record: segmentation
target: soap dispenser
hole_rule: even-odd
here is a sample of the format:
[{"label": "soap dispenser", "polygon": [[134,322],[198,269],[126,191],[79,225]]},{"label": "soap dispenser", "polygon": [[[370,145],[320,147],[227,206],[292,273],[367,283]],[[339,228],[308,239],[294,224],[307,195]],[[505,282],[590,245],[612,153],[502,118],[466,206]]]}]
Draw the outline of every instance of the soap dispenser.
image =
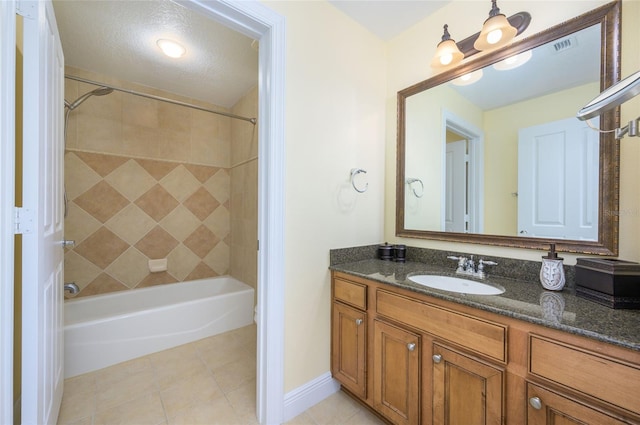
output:
[{"label": "soap dispenser", "polygon": [[558,291],[562,290],[565,284],[565,277],[563,265],[563,258],[558,257],[555,248],[555,244],[550,244],[550,249],[547,255],[542,257],[542,265],[540,273],[540,280],[543,287],[548,290]]}]

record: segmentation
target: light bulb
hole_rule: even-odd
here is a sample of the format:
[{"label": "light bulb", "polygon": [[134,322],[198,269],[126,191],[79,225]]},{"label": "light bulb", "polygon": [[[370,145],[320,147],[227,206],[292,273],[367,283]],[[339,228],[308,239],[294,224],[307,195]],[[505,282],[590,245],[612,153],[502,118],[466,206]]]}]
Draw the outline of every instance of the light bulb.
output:
[{"label": "light bulb", "polygon": [[440,57],[440,63],[443,65],[447,65],[451,63],[453,59],[453,55],[449,53],[445,54]]},{"label": "light bulb", "polygon": [[497,43],[501,40],[502,36],[502,31],[501,29],[497,29],[492,31],[487,35],[487,42],[492,45]]}]

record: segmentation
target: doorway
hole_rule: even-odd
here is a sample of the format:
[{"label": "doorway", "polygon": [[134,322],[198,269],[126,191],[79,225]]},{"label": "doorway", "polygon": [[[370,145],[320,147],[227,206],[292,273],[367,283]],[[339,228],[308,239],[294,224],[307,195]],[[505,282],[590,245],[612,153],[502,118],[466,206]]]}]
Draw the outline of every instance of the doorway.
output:
[{"label": "doorway", "polygon": [[444,231],[463,233],[481,233],[483,229],[483,218],[484,204],[483,200],[484,176],[483,158],[484,146],[484,134],[482,130],[458,116],[448,111],[443,111],[443,173],[444,189],[442,193],[442,213],[443,221],[441,227]]}]

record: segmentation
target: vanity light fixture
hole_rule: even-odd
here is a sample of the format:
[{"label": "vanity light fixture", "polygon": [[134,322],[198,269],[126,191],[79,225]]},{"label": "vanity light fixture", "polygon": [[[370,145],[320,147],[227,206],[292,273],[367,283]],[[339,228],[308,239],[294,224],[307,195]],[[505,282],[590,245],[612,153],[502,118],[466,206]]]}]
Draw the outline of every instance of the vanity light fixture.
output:
[{"label": "vanity light fixture", "polygon": [[531,59],[532,55],[532,49],[524,52],[511,56],[493,65],[494,69],[501,71],[509,70],[514,69],[518,67],[523,65]]},{"label": "vanity light fixture", "polygon": [[[436,53],[431,63],[431,67],[438,69],[450,68],[459,63],[464,59],[477,53],[482,50],[501,47],[509,43],[515,36],[519,35],[527,29],[531,20],[531,15],[526,11],[519,12],[507,18],[500,14],[494,0],[492,0],[493,6],[491,13],[495,13],[495,16],[491,16],[485,23],[483,31],[491,25],[493,29],[500,29],[502,38],[495,44],[489,44],[485,41],[489,46],[485,48],[482,41],[478,42],[481,38],[483,34],[480,32],[472,35],[457,43],[452,39],[448,31],[448,25],[444,25],[444,33],[442,37],[442,41],[438,44]],[[495,21],[502,22],[503,20],[507,23],[503,28],[498,25],[494,25]]]},{"label": "vanity light fixture", "polygon": [[500,13],[500,10],[497,6],[497,0],[492,0],[492,8],[489,13],[489,17],[484,23],[480,34],[474,43],[474,47],[476,50],[483,51],[501,47],[511,42],[518,32],[517,28],[516,28],[510,24],[505,15]]},{"label": "vanity light fixture", "polygon": [[444,24],[444,32],[441,40],[437,47],[436,53],[431,63],[431,67],[436,68],[445,68],[454,66],[461,62],[465,55],[461,52],[456,43],[451,37],[448,31],[448,25]]},{"label": "vanity light fixture", "polygon": [[186,49],[180,44],[174,41],[166,39],[159,39],[156,43],[160,48],[166,56],[173,58],[180,58],[186,53]]}]

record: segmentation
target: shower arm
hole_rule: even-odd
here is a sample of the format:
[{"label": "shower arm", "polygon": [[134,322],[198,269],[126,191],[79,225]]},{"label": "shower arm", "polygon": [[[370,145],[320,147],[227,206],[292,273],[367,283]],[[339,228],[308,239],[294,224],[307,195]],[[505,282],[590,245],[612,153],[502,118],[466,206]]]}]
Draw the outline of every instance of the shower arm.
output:
[{"label": "shower arm", "polygon": [[165,102],[202,111],[224,116],[249,122],[254,125],[258,122],[256,118],[250,118],[230,113],[209,109],[188,103],[167,98],[143,93],[128,89],[121,88],[106,84],[86,79],[65,74],[65,78],[89,84],[108,88],[117,91],[151,99]]}]

